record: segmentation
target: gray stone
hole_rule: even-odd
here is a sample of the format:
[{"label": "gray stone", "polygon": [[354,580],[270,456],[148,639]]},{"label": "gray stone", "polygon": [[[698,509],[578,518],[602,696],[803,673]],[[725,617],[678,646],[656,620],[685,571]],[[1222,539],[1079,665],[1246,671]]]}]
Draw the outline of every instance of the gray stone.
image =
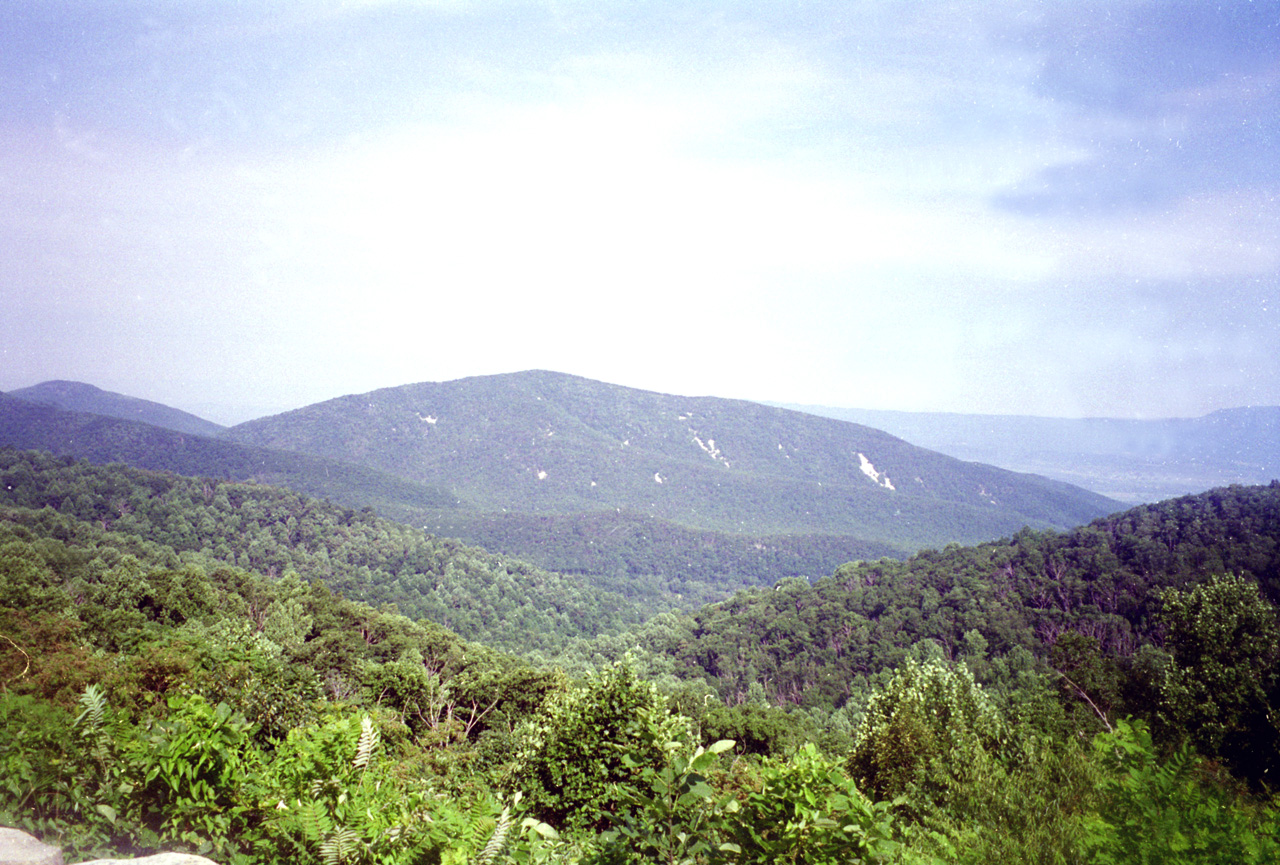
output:
[{"label": "gray stone", "polygon": [[83,862],[76,865],[110,865],[110,863],[130,863],[130,865],[218,865],[211,860],[204,857],[192,854],[172,853],[162,853],[149,856],[131,859],[96,859]]},{"label": "gray stone", "polygon": [[64,859],[60,849],[43,843],[31,835],[16,829],[0,827],[0,865],[64,865]]}]

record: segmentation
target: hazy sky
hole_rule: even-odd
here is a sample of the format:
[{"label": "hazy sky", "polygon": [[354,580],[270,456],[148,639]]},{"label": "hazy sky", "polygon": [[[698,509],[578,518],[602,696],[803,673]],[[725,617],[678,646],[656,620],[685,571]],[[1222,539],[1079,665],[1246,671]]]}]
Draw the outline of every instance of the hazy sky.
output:
[{"label": "hazy sky", "polygon": [[1280,400],[1280,0],[1265,2],[852,2],[500,2],[7,0],[0,28],[0,390],[65,378],[179,406],[225,423],[377,387],[538,367],[675,393],[905,410],[1164,417]]}]

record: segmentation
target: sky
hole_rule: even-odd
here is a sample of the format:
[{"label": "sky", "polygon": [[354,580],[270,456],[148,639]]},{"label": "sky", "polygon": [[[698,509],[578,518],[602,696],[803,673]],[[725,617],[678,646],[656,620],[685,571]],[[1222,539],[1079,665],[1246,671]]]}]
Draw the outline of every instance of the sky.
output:
[{"label": "sky", "polygon": [[1280,0],[806,2],[380,0],[9,0],[0,22],[0,391],[63,378],[158,401],[228,424],[376,387],[541,368],[662,392],[862,408],[1060,416],[1175,417],[1280,401]]}]

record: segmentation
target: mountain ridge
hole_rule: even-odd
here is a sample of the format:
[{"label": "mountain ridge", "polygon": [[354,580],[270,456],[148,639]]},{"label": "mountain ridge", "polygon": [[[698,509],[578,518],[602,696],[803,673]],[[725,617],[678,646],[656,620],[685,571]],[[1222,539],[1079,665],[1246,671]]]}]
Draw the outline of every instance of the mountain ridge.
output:
[{"label": "mountain ridge", "polygon": [[[443,537],[469,537],[468,543],[500,552],[491,525],[467,532],[469,515],[460,510],[463,503],[439,489],[421,485],[366,467],[309,455],[194,436],[138,422],[61,409],[0,394],[0,445],[85,459],[96,464],[122,463],[138,468],[204,478],[278,485],[354,508],[375,508],[388,518]],[[839,563],[858,558],[904,555],[900,548],[852,537],[794,536],[779,538],[688,530],[650,518],[608,511],[582,521],[559,521],[553,532],[537,520],[510,513],[503,535],[532,538],[521,550],[521,558],[534,565],[590,575],[597,585],[656,594],[682,605],[699,603],[783,576],[809,576],[826,572]]]},{"label": "mountain ridge", "polygon": [[328,497],[349,506],[383,506],[406,503],[446,510],[458,503],[444,492],[415,485],[365,467],[190,434],[138,421],[64,409],[0,393],[0,445],[47,451],[54,454],[79,457],[98,464],[121,463],[144,469],[220,479],[246,480],[288,486],[308,494]]},{"label": "mountain ridge", "polygon": [[58,408],[141,422],[185,433],[213,437],[226,427],[188,412],[160,403],[101,389],[93,385],[81,382],[62,380],[49,380],[32,386],[8,392],[9,396]]},{"label": "mountain ridge", "polygon": [[719,531],[771,533],[822,532],[854,535],[907,547],[999,536],[1027,525],[1064,528],[1113,510],[1115,502],[1055,481],[967,463],[925,450],[879,430],[746,401],[672,395],[607,384],[565,374],[538,370],[441,382],[423,382],[350,395],[228,428],[221,437],[246,443],[343,458],[448,490],[480,510],[560,515],[626,508],[688,526]]}]

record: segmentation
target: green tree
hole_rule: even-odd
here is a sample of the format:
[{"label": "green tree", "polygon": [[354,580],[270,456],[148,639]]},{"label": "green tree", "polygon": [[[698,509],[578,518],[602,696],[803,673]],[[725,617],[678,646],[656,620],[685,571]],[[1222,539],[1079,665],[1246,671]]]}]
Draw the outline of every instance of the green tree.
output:
[{"label": "green tree", "polygon": [[934,806],[946,805],[951,788],[987,767],[995,757],[1006,734],[1002,720],[981,687],[977,685],[967,667],[938,660],[922,663],[908,658],[883,688],[872,695],[855,736],[855,746],[848,760],[849,769],[859,786],[883,800],[906,795],[909,809],[920,815]]},{"label": "green tree", "polygon": [[536,718],[517,729],[517,753],[512,779],[526,795],[528,806],[538,818],[557,827],[604,829],[625,804],[646,769],[660,770],[666,761],[668,743],[691,738],[688,720],[671,712],[665,699],[653,684],[640,679],[629,656],[590,677],[586,683],[551,698]]},{"label": "green tree", "polygon": [[1220,576],[1188,589],[1163,591],[1159,620],[1166,628],[1165,647],[1172,657],[1160,686],[1162,720],[1179,737],[1186,735],[1202,754],[1223,756],[1247,777],[1257,779],[1276,765],[1277,721],[1269,696],[1277,681],[1277,662],[1280,658],[1280,631],[1275,610],[1260,594],[1256,585],[1238,576]]}]

